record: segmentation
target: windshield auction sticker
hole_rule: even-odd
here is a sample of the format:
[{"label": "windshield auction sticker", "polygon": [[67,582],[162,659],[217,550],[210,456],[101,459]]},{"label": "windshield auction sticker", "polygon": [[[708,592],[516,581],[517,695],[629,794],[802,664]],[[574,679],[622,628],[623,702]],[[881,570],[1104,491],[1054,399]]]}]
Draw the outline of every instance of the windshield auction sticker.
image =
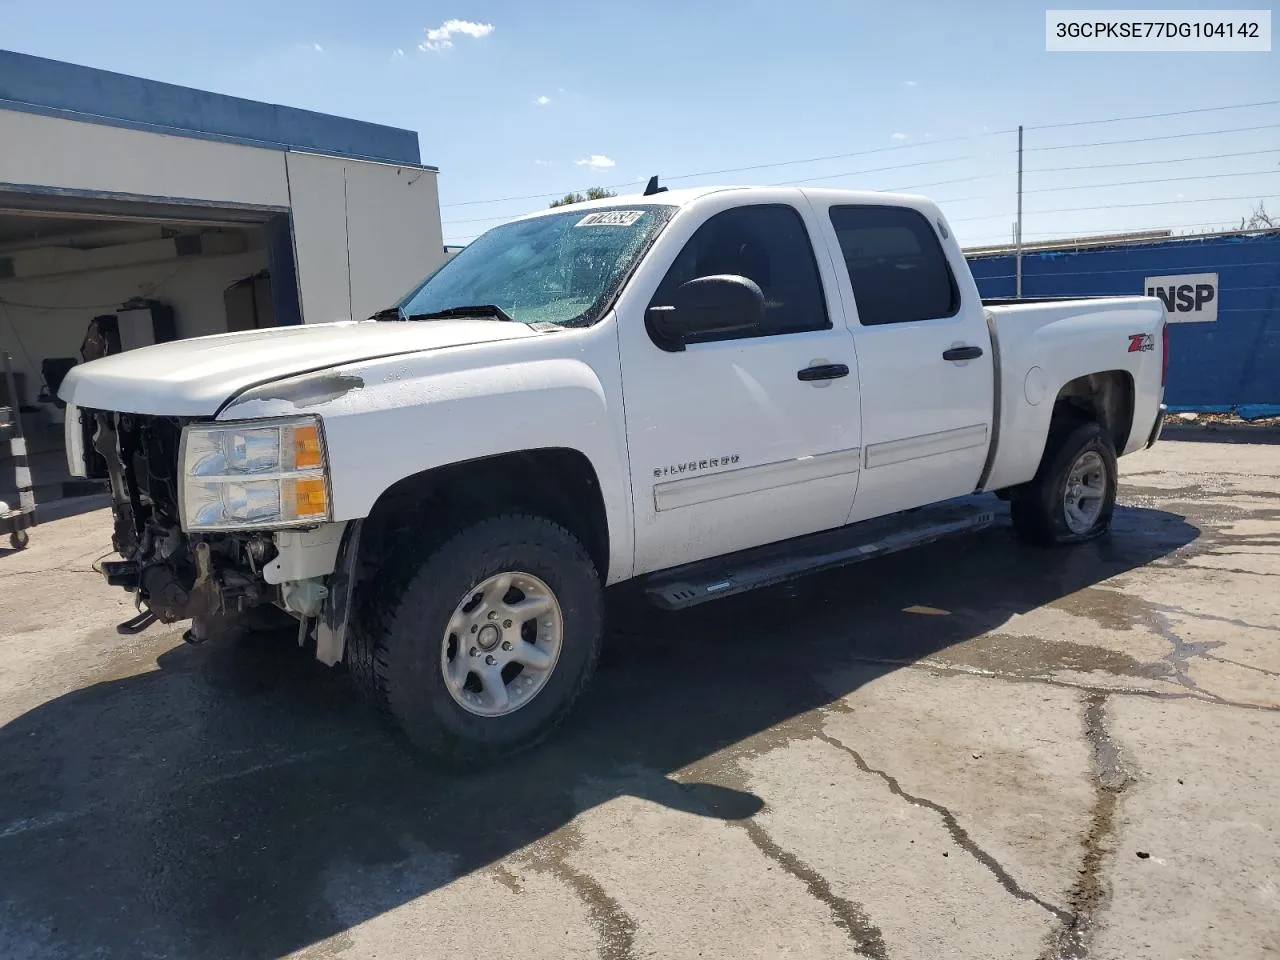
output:
[{"label": "windshield auction sticker", "polygon": [[1271,10],[1215,10],[1046,10],[1046,51],[1109,51],[1116,52],[1155,51],[1197,51],[1246,52],[1271,51]]},{"label": "windshield auction sticker", "polygon": [[575,224],[576,227],[597,226],[632,226],[644,216],[644,211],[638,210],[617,210],[588,214]]}]

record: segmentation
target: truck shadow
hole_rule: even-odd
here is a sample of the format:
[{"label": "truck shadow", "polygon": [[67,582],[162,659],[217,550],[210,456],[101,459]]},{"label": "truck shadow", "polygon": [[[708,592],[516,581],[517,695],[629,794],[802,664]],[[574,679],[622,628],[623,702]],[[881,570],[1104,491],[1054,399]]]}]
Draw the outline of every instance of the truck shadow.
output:
[{"label": "truck shadow", "polygon": [[622,592],[611,598],[607,654],[599,676],[563,732],[544,747],[492,770],[462,776],[428,769],[367,715],[341,674],[323,669],[285,642],[247,641],[195,649],[161,636],[157,670],[146,656],[101,682],[42,704],[0,728],[0,954],[7,956],[92,956],[277,957],[323,940],[561,832],[581,810],[627,793],[707,817],[749,818],[763,803],[750,793],[711,783],[676,783],[669,774],[824,704],[903,664],[973,643],[1015,614],[1070,598],[1094,584],[1162,557],[1195,540],[1200,530],[1179,516],[1153,509],[1120,508],[1112,538],[1070,551],[1021,548],[1004,527],[680,614],[656,614]]}]

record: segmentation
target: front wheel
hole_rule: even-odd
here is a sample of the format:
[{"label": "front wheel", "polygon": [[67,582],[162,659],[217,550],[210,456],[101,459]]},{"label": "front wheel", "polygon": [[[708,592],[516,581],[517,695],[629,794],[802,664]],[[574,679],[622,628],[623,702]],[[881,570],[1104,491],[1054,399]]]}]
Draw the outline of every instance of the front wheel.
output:
[{"label": "front wheel", "polygon": [[29,545],[29,533],[24,529],[19,529],[11,533],[9,539],[10,547],[14,550],[23,550]]},{"label": "front wheel", "polygon": [[1108,435],[1099,424],[1090,422],[1070,428],[1053,431],[1041,465],[1034,479],[1014,493],[1011,499],[1011,513],[1016,532],[1025,541],[1042,545],[1055,545],[1081,542],[1103,535],[1110,527],[1117,491],[1117,461],[1115,449]]},{"label": "front wheel", "polygon": [[602,632],[602,585],[591,559],[575,537],[552,522],[534,516],[508,515],[482,521],[464,529],[425,556],[406,559],[416,566],[379,612],[384,627],[372,641],[373,694],[409,738],[430,756],[455,764],[469,765],[492,760],[530,746],[547,736],[566,716],[591,677],[598,659]]}]

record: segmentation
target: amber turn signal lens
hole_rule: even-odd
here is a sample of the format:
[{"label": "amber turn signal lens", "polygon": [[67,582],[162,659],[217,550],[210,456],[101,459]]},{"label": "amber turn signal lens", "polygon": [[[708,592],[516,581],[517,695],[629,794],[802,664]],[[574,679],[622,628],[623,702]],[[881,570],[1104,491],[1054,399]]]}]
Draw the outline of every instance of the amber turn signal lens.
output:
[{"label": "amber turn signal lens", "polygon": [[303,424],[293,428],[294,446],[294,467],[299,470],[318,468],[322,466],[322,451],[318,425],[313,424]]},{"label": "amber turn signal lens", "polygon": [[292,487],[294,506],[294,516],[299,519],[312,518],[323,518],[327,516],[328,510],[326,485],[323,478],[301,478],[285,481],[286,487]]}]

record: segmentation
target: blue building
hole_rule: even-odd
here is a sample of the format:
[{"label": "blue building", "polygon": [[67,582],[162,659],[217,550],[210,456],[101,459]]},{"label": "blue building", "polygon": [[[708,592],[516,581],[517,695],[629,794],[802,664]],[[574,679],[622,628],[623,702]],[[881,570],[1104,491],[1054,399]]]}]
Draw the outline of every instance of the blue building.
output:
[{"label": "blue building", "polygon": [[[1163,298],[1170,318],[1170,363],[1166,399],[1173,411],[1236,412],[1246,419],[1280,414],[1280,229],[1189,237],[1144,237],[1038,245],[1023,250],[1023,297],[1079,297],[1148,294]],[[966,253],[983,298],[1015,296],[1015,260],[1010,248],[970,250]]]}]

